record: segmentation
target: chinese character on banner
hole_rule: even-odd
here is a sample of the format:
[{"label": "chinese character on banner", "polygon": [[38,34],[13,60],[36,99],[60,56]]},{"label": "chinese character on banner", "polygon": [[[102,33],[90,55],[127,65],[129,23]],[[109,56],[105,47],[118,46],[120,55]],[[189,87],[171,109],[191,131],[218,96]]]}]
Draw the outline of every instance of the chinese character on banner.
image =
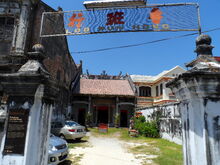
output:
[{"label": "chinese character on banner", "polygon": [[163,15],[162,11],[159,10],[159,8],[153,8],[150,13],[150,17],[151,21],[155,24],[160,24],[161,19],[163,18],[162,13]]},{"label": "chinese character on banner", "polygon": [[67,25],[70,27],[72,27],[76,26],[77,28],[81,28],[82,22],[83,21],[86,19],[83,17],[83,13],[79,13],[77,14],[73,13],[73,14],[69,20],[71,22]]},{"label": "chinese character on banner", "polygon": [[107,21],[106,25],[120,24],[124,24],[124,21],[121,20],[124,19],[124,12],[114,12],[116,13],[111,13],[107,14]]}]

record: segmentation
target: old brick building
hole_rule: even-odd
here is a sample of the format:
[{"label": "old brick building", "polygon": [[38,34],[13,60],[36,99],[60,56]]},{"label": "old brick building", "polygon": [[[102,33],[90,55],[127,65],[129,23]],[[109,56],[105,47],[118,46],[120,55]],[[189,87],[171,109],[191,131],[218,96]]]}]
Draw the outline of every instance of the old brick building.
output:
[{"label": "old brick building", "polygon": [[129,123],[129,120],[132,116],[134,111],[135,105],[135,95],[133,87],[131,83],[128,79],[128,77],[119,76],[97,75],[91,75],[87,76],[82,76],[79,83],[78,87],[74,92],[74,97],[72,102],[73,106],[73,113],[72,115],[73,119],[84,125],[89,112],[91,114],[92,126],[96,126],[100,123],[104,123],[109,124],[110,127],[115,125],[116,116],[119,115],[119,123],[118,123],[120,127],[127,127]]},{"label": "old brick building", "polygon": [[[0,60],[0,73],[14,73],[18,71],[21,67],[28,59],[28,52],[32,52],[32,46],[39,43],[43,45],[45,50],[45,59],[42,61],[47,71],[49,72],[51,80],[53,80],[58,84],[60,92],[56,99],[56,107],[54,111],[54,118],[61,116],[67,108],[69,104],[69,98],[70,94],[68,90],[70,89],[71,83],[75,78],[77,74],[81,73],[81,65],[76,65],[69,52],[66,37],[39,38],[40,34],[41,18],[43,11],[52,12],[56,11],[46,4],[41,1],[37,0],[29,1],[11,0],[10,2],[2,1],[0,3]],[[55,28],[63,29],[63,22],[62,18],[55,19],[58,21],[60,26]],[[53,31],[54,27],[48,22],[45,29]]]},{"label": "old brick building", "polygon": [[[51,12],[56,11],[46,4],[39,0],[0,0],[0,105],[0,111],[6,111],[6,115],[5,119],[1,120],[0,135],[1,152],[0,153],[0,164],[7,164],[24,165],[37,164],[42,165],[48,163],[48,143],[51,120],[61,120],[65,118],[67,113],[70,109],[71,93],[71,88],[75,87],[82,69],[81,65],[76,65],[69,52],[67,41],[66,37],[40,38],[41,18],[43,12]],[[46,22],[45,30],[52,31],[55,29],[64,30],[63,17],[57,16],[55,18],[57,25],[55,28],[50,22]],[[21,121],[21,127],[18,127],[19,123],[13,124],[17,121],[10,121],[17,118]],[[11,129],[16,127],[16,129]]]}]

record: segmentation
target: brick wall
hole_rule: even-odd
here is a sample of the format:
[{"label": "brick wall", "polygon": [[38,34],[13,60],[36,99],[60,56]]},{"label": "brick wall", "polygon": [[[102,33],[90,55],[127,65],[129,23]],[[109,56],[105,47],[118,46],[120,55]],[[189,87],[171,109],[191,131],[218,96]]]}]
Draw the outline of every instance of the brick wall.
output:
[{"label": "brick wall", "polygon": [[[42,13],[46,11],[50,12],[55,10],[50,7],[42,2],[40,2],[36,7],[35,12],[35,16],[33,17],[32,34],[31,44],[29,47],[30,50],[32,46],[37,43],[41,43],[45,48],[47,58],[43,61],[47,70],[49,71],[53,79],[58,81],[59,83],[64,85],[68,88],[71,82],[74,78],[77,72],[77,67],[74,61],[69,52],[68,45],[66,37],[57,37],[41,38],[40,40],[40,31],[41,19]],[[63,29],[63,21],[62,17],[57,17],[56,20],[57,21],[59,26],[55,27],[51,24],[48,22],[46,27],[44,27],[48,30],[53,31],[54,28]]]}]

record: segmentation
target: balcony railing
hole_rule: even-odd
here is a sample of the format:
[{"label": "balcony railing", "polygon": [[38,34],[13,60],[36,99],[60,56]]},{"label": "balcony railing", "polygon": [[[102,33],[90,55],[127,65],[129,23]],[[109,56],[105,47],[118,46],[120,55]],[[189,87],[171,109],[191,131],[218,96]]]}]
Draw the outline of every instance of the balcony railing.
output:
[{"label": "balcony railing", "polygon": [[152,97],[138,97],[137,100],[137,102],[153,102],[154,100],[154,98]]},{"label": "balcony railing", "polygon": [[159,95],[161,96],[154,97],[154,102],[157,101],[159,101],[163,99],[163,95]]},{"label": "balcony railing", "polygon": [[137,97],[137,102],[154,102],[159,101],[163,99],[163,98],[162,94],[161,96],[153,97]]}]

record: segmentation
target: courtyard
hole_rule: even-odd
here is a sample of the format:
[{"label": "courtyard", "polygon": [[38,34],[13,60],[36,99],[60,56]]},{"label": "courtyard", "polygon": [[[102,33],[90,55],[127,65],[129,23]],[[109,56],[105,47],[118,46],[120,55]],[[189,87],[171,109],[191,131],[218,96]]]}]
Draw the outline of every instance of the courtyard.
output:
[{"label": "courtyard", "polygon": [[182,146],[176,144],[159,138],[148,138],[140,136],[138,137],[129,137],[127,128],[110,128],[107,133],[100,133],[97,128],[89,129],[88,135],[78,142],[74,141],[69,142],[69,159],[60,165],[72,165],[70,164],[79,165],[101,165],[103,164],[108,165],[112,164],[117,165],[183,165],[182,150]]}]

